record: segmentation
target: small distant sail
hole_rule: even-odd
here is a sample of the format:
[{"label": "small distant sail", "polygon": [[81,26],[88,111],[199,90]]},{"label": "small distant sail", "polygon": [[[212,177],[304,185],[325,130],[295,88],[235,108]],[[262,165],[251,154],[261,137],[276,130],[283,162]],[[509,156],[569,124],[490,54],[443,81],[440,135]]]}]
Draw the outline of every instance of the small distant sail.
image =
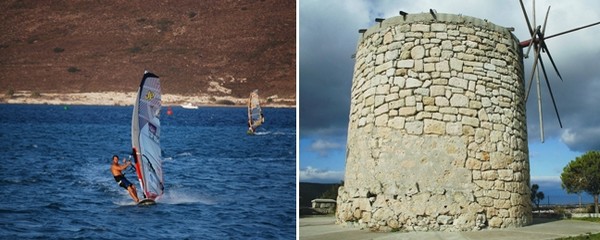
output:
[{"label": "small distant sail", "polygon": [[264,121],[264,117],[260,105],[258,90],[254,90],[250,95],[248,102],[248,119],[249,131],[255,132],[253,131],[260,126]]},{"label": "small distant sail", "polygon": [[161,105],[161,90],[159,77],[152,73],[146,72],[143,76],[134,105],[132,120],[132,141],[133,153],[135,160],[136,171],[145,199],[155,200],[163,194],[164,190],[161,149],[160,144],[160,122],[159,117]]}]

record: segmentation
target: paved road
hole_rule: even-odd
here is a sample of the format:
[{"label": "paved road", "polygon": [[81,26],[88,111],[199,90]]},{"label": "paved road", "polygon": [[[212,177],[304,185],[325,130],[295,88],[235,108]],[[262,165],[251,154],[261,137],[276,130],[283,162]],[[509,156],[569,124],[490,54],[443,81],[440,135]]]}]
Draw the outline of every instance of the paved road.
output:
[{"label": "paved road", "polygon": [[574,236],[591,233],[600,233],[600,223],[596,223],[577,220],[552,220],[534,219],[534,224],[521,228],[499,229],[470,232],[412,232],[380,233],[349,227],[344,227],[340,225],[335,225],[335,219],[331,216],[316,216],[310,217],[300,218],[299,225],[299,239],[305,240],[318,239],[326,240],[329,239],[345,239],[350,240],[357,239],[420,239],[432,239],[471,240],[484,239],[488,240],[501,239],[529,240],[548,239],[554,239],[562,237]]}]

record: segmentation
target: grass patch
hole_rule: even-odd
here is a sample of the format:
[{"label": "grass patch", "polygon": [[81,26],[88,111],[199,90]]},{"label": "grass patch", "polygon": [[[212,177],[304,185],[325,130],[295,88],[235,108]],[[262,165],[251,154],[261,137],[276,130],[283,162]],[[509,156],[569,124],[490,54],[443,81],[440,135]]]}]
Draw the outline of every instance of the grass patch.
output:
[{"label": "grass patch", "polygon": [[15,92],[12,88],[10,88],[6,91],[5,96],[6,96],[10,98],[12,98],[14,96]]},{"label": "grass patch", "polygon": [[27,38],[26,42],[29,44],[33,44],[37,42],[38,42],[39,38],[38,36],[32,36],[28,38]]},{"label": "grass patch", "polygon": [[589,217],[585,217],[583,218],[574,218],[574,220],[581,220],[585,221],[594,222],[600,223],[600,218]]},{"label": "grass patch", "polygon": [[164,32],[169,30],[171,25],[175,23],[174,22],[168,19],[164,19],[164,18],[157,21],[157,27],[162,31],[160,32]]},{"label": "grass patch", "polygon": [[129,49],[130,54],[131,53],[136,53],[141,52],[142,48],[137,46],[135,46]]},{"label": "grass patch", "polygon": [[587,234],[571,237],[559,238],[556,240],[600,240],[600,233],[594,234],[588,233]]},{"label": "grass patch", "polygon": [[70,67],[66,70],[71,73],[75,73],[81,71],[81,70],[76,67]]},{"label": "grass patch", "polygon": [[235,103],[233,101],[224,99],[220,99],[222,100],[218,100],[214,103],[218,104],[223,105],[235,105]]},{"label": "grass patch", "polygon": [[[600,240],[600,233],[597,233],[593,234],[588,232],[588,233],[577,236],[571,237],[559,238],[556,240]],[[600,223],[600,218],[596,218],[587,217],[583,218],[572,218],[575,220],[589,221],[590,222]]]}]

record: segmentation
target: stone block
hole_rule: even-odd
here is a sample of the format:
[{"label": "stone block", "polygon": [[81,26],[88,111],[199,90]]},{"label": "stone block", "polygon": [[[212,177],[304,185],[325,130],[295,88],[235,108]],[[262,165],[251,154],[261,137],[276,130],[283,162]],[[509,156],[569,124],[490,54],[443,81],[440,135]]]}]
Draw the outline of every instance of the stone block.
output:
[{"label": "stone block", "polygon": [[466,116],[462,118],[462,123],[466,125],[469,125],[474,127],[478,127],[479,125],[479,119],[472,117],[466,117]]},{"label": "stone block", "polygon": [[415,71],[419,72],[423,72],[424,70],[424,64],[423,60],[414,60],[415,62],[413,69]]},{"label": "stone block", "polygon": [[414,66],[415,60],[411,59],[405,59],[407,60],[402,60],[398,61],[397,66],[399,68],[413,68]]},{"label": "stone block", "polygon": [[411,49],[411,58],[416,60],[417,59],[423,59],[425,55],[425,49],[424,47],[419,45],[420,46],[416,46]]},{"label": "stone block", "polygon": [[460,108],[459,110],[459,114],[467,116],[473,117],[477,116],[478,111],[473,109],[467,108]]},{"label": "stone block", "polygon": [[494,170],[487,170],[482,172],[482,179],[489,181],[493,181],[497,179],[498,179],[498,171]]},{"label": "stone block", "polygon": [[400,116],[411,116],[416,114],[416,107],[401,107],[400,109],[399,107],[398,114]]},{"label": "stone block", "polygon": [[376,74],[379,73],[386,71],[391,68],[393,67],[393,61],[389,61],[375,67],[375,72]]},{"label": "stone block", "polygon": [[417,101],[415,96],[407,96],[405,99],[405,105],[408,106],[416,106]]},{"label": "stone block", "polygon": [[387,126],[389,116],[387,114],[383,114],[381,115],[376,117],[375,120],[375,126]]},{"label": "stone block", "polygon": [[430,87],[430,93],[432,97],[440,96],[444,96],[445,95],[446,87],[444,86],[434,85]]},{"label": "stone block", "polygon": [[405,118],[403,117],[394,117],[388,121],[388,126],[397,129],[403,129],[405,124]]},{"label": "stone block", "polygon": [[389,61],[395,60],[398,56],[399,55],[399,51],[397,50],[390,50],[385,53],[385,58],[384,58],[386,62]]},{"label": "stone block", "polygon": [[[466,162],[466,168],[469,169],[476,170],[480,169],[481,167],[481,163],[479,160],[472,158],[468,158]],[[476,179],[480,179],[481,175],[481,174],[478,170],[478,178]],[[473,174],[474,180],[475,178],[475,174]]]},{"label": "stone block", "polygon": [[405,124],[405,128],[408,134],[410,134],[421,135],[423,132],[423,122],[419,121],[416,121],[412,122],[406,122]]},{"label": "stone block", "polygon": [[393,84],[402,88],[403,87],[404,87],[405,82],[405,78],[403,77],[394,77],[393,80]]},{"label": "stone block", "polygon": [[428,72],[434,72],[435,70],[435,64],[433,63],[425,63],[423,67],[423,71]]},{"label": "stone block", "polygon": [[382,104],[381,106],[377,107],[374,111],[375,116],[378,116],[385,113],[388,113],[389,109],[389,108],[388,104]]},{"label": "stone block", "polygon": [[446,133],[449,135],[454,136],[458,136],[462,135],[463,131],[462,132],[463,128],[462,123],[456,122],[448,122],[450,123],[446,123]]},{"label": "stone block", "polygon": [[441,72],[446,72],[450,71],[449,63],[447,61],[443,61],[435,64],[435,67],[436,71]]},{"label": "stone block", "polygon": [[384,95],[389,93],[390,85],[388,84],[381,84],[376,87],[376,94],[379,94]]},{"label": "stone block", "polygon": [[430,30],[430,25],[426,24],[412,24],[411,27],[410,31],[413,32],[429,32]]},{"label": "stone block", "polygon": [[434,47],[429,50],[429,55],[433,57],[440,57],[441,55],[441,49],[438,47]]},{"label": "stone block", "polygon": [[462,71],[463,69],[463,61],[456,58],[450,58],[450,68],[451,70]]},{"label": "stone block", "polygon": [[501,169],[499,170],[498,171],[499,179],[506,181],[512,181],[514,177],[513,172],[512,170],[506,169]]},{"label": "stone block", "polygon": [[458,114],[458,108],[452,107],[440,107],[439,111],[440,113],[453,115]]},{"label": "stone block", "polygon": [[435,98],[427,96],[424,96],[422,99],[423,104],[426,106],[431,106],[435,105]]},{"label": "stone block", "polygon": [[392,31],[390,31],[386,33],[383,38],[383,44],[385,45],[389,45],[393,40],[393,35]]},{"label": "stone block", "polygon": [[467,97],[464,95],[458,94],[454,94],[450,99],[450,106],[455,107],[468,107],[469,101],[468,97]]},{"label": "stone block", "polygon": [[438,121],[429,119],[425,119],[424,122],[424,133],[427,134],[434,134],[441,135],[445,134],[446,126],[445,128],[445,123],[442,121]]},{"label": "stone block", "polygon": [[454,77],[450,78],[450,79],[448,84],[453,87],[459,87],[457,88],[467,89],[468,87],[468,81],[465,79]]},{"label": "stone block", "polygon": [[399,97],[397,93],[391,93],[385,96],[385,102],[391,102],[396,100],[400,98]]},{"label": "stone block", "polygon": [[406,81],[406,88],[414,88],[421,87],[423,84],[423,82],[415,78],[408,78]]},{"label": "stone block", "polygon": [[435,100],[435,105],[441,107],[445,107],[450,106],[450,104],[449,100],[445,97],[439,96],[441,97],[436,97]]},{"label": "stone block", "polygon": [[448,40],[444,40],[446,41],[442,41],[441,45],[441,49],[444,50],[452,50],[453,48],[453,46],[452,41]]},{"label": "stone block", "polygon": [[434,32],[445,32],[446,30],[446,24],[442,23],[435,23],[431,24],[431,31]]}]

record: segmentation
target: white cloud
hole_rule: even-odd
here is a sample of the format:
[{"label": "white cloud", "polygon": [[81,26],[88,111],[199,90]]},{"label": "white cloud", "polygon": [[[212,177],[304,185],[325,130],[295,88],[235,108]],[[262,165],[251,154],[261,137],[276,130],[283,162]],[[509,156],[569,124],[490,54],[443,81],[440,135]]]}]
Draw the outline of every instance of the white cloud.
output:
[{"label": "white cloud", "polygon": [[340,171],[322,170],[309,166],[303,169],[300,169],[300,181],[303,182],[327,183],[339,183],[344,177],[344,171]]},{"label": "white cloud", "polygon": [[569,128],[565,129],[561,136],[561,141],[567,145],[572,150],[585,152],[587,151],[600,149],[600,144],[598,141],[600,138],[600,127],[596,126],[583,126],[578,128]]},{"label": "white cloud", "polygon": [[322,156],[327,156],[329,152],[329,151],[342,149],[343,145],[338,143],[321,139],[317,140],[311,144],[310,149],[312,151],[317,152]]},{"label": "white cloud", "polygon": [[549,183],[559,183],[560,185],[561,181],[560,176],[531,176],[531,182],[532,184],[540,182]]},{"label": "white cloud", "polygon": [[561,141],[568,145],[575,143],[576,135],[574,132],[571,132],[571,129],[567,128],[562,134],[561,137]]}]

